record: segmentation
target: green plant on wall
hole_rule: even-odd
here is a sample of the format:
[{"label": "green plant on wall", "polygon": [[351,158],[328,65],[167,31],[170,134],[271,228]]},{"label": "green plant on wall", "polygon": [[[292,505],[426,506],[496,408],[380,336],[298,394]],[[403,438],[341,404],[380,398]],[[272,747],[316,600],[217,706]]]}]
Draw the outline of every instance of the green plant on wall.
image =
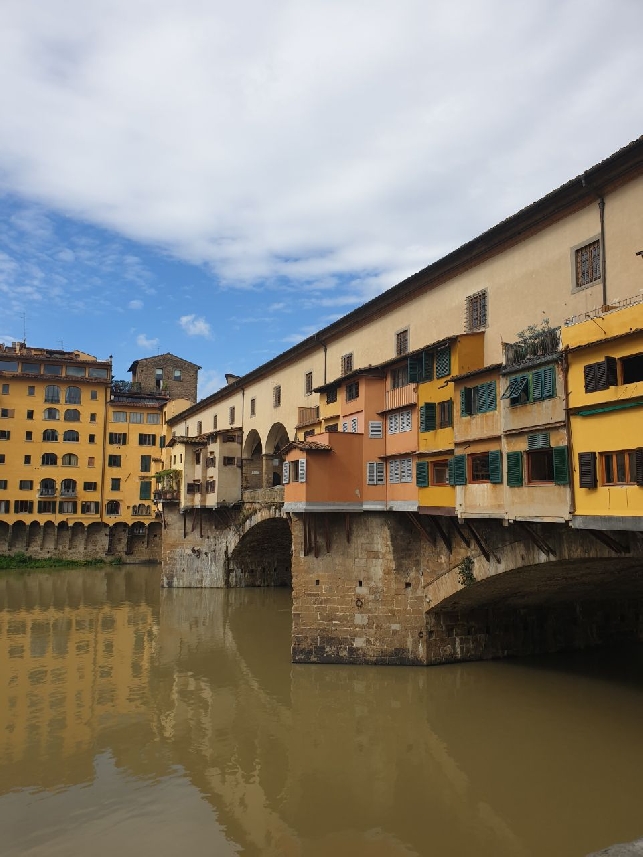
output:
[{"label": "green plant on wall", "polygon": [[458,566],[458,579],[461,586],[468,586],[476,581],[473,570],[474,562],[470,556],[465,556]]}]

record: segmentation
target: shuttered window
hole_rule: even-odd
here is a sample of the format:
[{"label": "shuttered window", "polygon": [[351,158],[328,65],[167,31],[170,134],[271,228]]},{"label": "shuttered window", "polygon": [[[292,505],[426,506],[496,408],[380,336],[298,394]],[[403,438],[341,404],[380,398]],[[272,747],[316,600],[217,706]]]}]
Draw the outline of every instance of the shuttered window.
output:
[{"label": "shuttered window", "polygon": [[419,383],[433,380],[433,374],[434,356],[432,351],[424,351],[409,358],[407,366],[408,370],[408,383]]},{"label": "shuttered window", "polygon": [[367,485],[385,485],[385,466],[383,462],[376,461],[367,462]]},{"label": "shuttered window", "polygon": [[282,481],[284,485],[289,484],[290,480],[290,462],[286,461],[287,462],[283,462],[282,475]]},{"label": "shuttered window", "polygon": [[579,478],[579,483],[580,487],[593,489],[597,487],[597,477],[596,456],[596,452],[584,452],[578,454]]},{"label": "shuttered window", "polygon": [[527,437],[527,448],[530,450],[548,448],[550,447],[550,435],[546,432],[529,434]]},{"label": "shuttered window", "polygon": [[152,481],[145,480],[140,482],[139,489],[139,500],[147,500],[151,499],[152,493]]},{"label": "shuttered window", "polygon": [[400,430],[400,418],[401,414],[396,412],[388,415],[387,424],[388,422],[388,434],[397,434]]},{"label": "shuttered window", "polygon": [[472,388],[464,387],[460,392],[461,416],[464,416],[495,411],[497,407],[496,381],[495,380],[480,384]]},{"label": "shuttered window", "polygon": [[411,457],[403,459],[393,460],[389,462],[389,483],[393,484],[400,483],[409,483],[413,481],[412,461]]},{"label": "shuttered window", "polygon": [[605,357],[604,360],[596,363],[588,364],[584,365],[584,384],[585,392],[588,393],[605,390],[612,386],[617,386],[618,382],[617,361],[614,357]]},{"label": "shuttered window", "polygon": [[489,452],[489,481],[494,484],[498,484],[502,483],[502,454],[500,450],[493,450]]},{"label": "shuttered window", "polygon": [[503,400],[509,398],[511,407],[513,407],[556,397],[556,370],[554,366],[547,366],[529,373],[517,375],[510,378],[506,389],[502,396]]},{"label": "shuttered window", "polygon": [[446,345],[446,347],[438,349],[436,353],[435,364],[435,374],[436,378],[442,378],[448,376],[451,371],[451,360],[450,347]]},{"label": "shuttered window", "polygon": [[416,462],[416,483],[418,487],[429,487],[429,469],[428,462],[424,461]]},{"label": "shuttered window", "polygon": [[410,410],[400,412],[399,417],[399,429],[400,433],[405,432],[410,432],[412,429],[412,415]]},{"label": "shuttered window", "polygon": [[554,473],[554,482],[558,485],[567,485],[569,481],[568,446],[560,446],[552,448]]},{"label": "shuttered window", "polygon": [[507,478],[506,476],[507,485],[511,487],[521,487],[523,484],[523,456],[521,451],[513,451],[507,453]]},{"label": "shuttered window", "polygon": [[437,424],[437,407],[435,403],[428,402],[422,405],[419,412],[419,428],[420,432],[424,432],[435,431]]},{"label": "shuttered window", "polygon": [[438,405],[439,415],[439,428],[453,427],[453,401],[450,399],[439,403]]},{"label": "shuttered window", "polygon": [[381,421],[369,421],[369,438],[374,439],[378,439],[383,437],[383,425]]},{"label": "shuttered window", "polygon": [[358,429],[358,419],[356,418],[352,418],[351,421],[351,433],[357,433]]},{"label": "shuttered window", "polygon": [[467,481],[467,468],[466,455],[454,455],[448,462],[448,481],[449,485],[465,485]]}]

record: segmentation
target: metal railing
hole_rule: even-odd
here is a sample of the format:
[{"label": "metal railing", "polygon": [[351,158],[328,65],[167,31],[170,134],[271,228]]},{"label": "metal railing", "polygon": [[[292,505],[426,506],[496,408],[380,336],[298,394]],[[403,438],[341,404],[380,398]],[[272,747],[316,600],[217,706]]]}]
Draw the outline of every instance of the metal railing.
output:
[{"label": "metal railing", "polygon": [[516,367],[535,359],[557,354],[561,347],[560,327],[537,331],[522,341],[514,343],[504,343],[504,361],[506,367]]},{"label": "metal railing", "polygon": [[386,394],[386,410],[416,403],[416,398],[417,384],[407,384],[407,385],[387,391]]}]

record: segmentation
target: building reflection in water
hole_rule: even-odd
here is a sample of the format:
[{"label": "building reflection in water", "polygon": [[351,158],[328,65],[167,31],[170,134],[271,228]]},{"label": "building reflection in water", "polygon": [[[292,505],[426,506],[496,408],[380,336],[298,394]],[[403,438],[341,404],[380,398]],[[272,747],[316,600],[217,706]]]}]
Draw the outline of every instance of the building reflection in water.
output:
[{"label": "building reflection in water", "polygon": [[78,570],[0,579],[0,679],[7,701],[0,708],[0,826],[10,854],[141,853],[169,854],[189,848],[191,854],[308,855],[405,855],[475,853],[481,857],[583,854],[614,841],[640,836],[637,754],[642,696],[641,670],[614,677],[614,660],[595,658],[587,675],[584,657],[419,669],[294,666],[290,665],[290,594],[284,590],[159,590],[159,569]]}]

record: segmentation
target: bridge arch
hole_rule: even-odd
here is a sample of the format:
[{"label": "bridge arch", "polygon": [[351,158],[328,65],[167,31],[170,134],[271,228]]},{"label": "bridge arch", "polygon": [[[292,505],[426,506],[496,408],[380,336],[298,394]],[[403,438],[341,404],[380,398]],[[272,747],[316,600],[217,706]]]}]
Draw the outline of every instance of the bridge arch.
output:
[{"label": "bridge arch", "polygon": [[259,489],[263,487],[263,446],[260,435],[256,429],[251,429],[247,434],[244,443],[242,457],[243,455],[243,486],[244,490]]},{"label": "bridge arch", "polygon": [[277,422],[272,425],[268,434],[265,445],[266,469],[266,476],[265,487],[276,486],[282,484],[282,464],[281,451],[290,441],[287,430],[281,423]]},{"label": "bridge arch", "polygon": [[237,542],[229,555],[227,584],[231,586],[292,586],[292,539],[289,521],[280,515],[280,508],[276,514],[274,506],[259,511],[245,522]]}]

